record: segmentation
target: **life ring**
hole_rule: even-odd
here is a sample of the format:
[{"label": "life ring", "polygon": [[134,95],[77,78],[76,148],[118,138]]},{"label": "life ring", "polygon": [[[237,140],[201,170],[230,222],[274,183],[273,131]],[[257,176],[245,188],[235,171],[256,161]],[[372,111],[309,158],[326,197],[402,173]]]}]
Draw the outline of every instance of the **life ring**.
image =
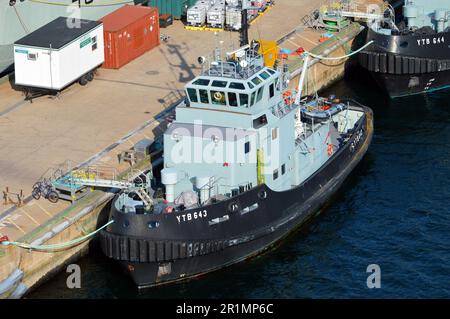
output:
[{"label": "life ring", "polygon": [[323,112],[324,111],[328,110],[332,107],[330,105],[326,104],[322,107]]},{"label": "life ring", "polygon": [[327,147],[327,153],[330,158],[332,156],[334,152],[334,148],[333,144],[328,144]]},{"label": "life ring", "polygon": [[222,93],[218,92],[215,92],[214,94],[214,98],[217,102],[221,102],[223,98],[223,97]]}]

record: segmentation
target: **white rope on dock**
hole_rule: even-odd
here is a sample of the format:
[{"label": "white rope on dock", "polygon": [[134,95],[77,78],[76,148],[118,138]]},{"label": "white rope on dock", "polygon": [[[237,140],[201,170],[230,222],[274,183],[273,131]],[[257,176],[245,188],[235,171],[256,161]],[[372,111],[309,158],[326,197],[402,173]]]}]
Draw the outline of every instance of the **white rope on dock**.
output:
[{"label": "white rope on dock", "polygon": [[99,232],[108,226],[115,222],[111,220],[103,226],[96,230],[86,235],[76,239],[67,242],[55,244],[45,245],[34,245],[26,243],[17,242],[11,241],[4,241],[0,243],[6,246],[11,245],[26,249],[38,250],[43,251],[48,251],[71,247],[72,247],[83,242],[91,237],[95,236]]},{"label": "white rope on dock", "polygon": [[375,42],[372,40],[357,50],[343,56],[337,57],[326,57],[318,55],[316,55],[308,51],[305,51],[305,53],[315,58],[322,60],[339,60],[347,58],[352,56],[358,53],[373,43]]}]

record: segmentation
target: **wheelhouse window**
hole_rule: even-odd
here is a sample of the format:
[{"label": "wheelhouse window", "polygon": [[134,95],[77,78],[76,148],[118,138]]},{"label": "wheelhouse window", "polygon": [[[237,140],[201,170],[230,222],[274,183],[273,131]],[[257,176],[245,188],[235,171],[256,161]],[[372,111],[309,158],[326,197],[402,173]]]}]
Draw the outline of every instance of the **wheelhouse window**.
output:
[{"label": "wheelhouse window", "polygon": [[253,92],[251,96],[251,101],[250,106],[253,106],[255,104],[256,96],[256,92]]},{"label": "wheelhouse window", "polygon": [[228,83],[227,81],[222,81],[216,80],[212,82],[211,86],[216,87],[224,88],[227,87]]},{"label": "wheelhouse window", "polygon": [[273,98],[274,96],[274,83],[272,83],[271,85],[270,83],[269,90],[269,94],[270,98]]},{"label": "wheelhouse window", "polygon": [[266,72],[264,71],[260,73],[259,76],[263,79],[265,80],[269,78],[271,76]]},{"label": "wheelhouse window", "polygon": [[211,92],[210,92],[212,104],[218,105],[222,105],[224,106],[226,105],[225,94],[224,92],[211,90]]},{"label": "wheelhouse window", "polygon": [[193,82],[194,85],[207,86],[209,85],[210,81],[211,80],[205,79],[200,78]]},{"label": "wheelhouse window", "polygon": [[248,109],[249,105],[249,96],[246,94],[239,94],[240,103],[241,107],[247,107]]},{"label": "wheelhouse window", "polygon": [[264,87],[265,86],[261,87],[260,87],[257,94],[257,98],[256,102],[262,101],[261,100],[263,95]]},{"label": "wheelhouse window", "polygon": [[232,89],[245,90],[245,87],[243,83],[233,82],[231,82],[229,86],[230,89]]},{"label": "wheelhouse window", "polygon": [[254,77],[251,81],[256,85],[258,85],[262,83],[263,81],[258,77]]},{"label": "wheelhouse window", "polygon": [[198,102],[198,99],[197,90],[192,88],[188,88],[187,91],[189,98],[191,102],[196,103]]},{"label": "wheelhouse window", "polygon": [[210,103],[208,95],[208,91],[206,90],[201,90],[203,89],[199,90],[200,100],[201,103],[209,104]]},{"label": "wheelhouse window", "polygon": [[228,101],[229,105],[233,107],[237,107],[238,105],[238,103],[237,94],[232,92],[229,92],[228,95]]},{"label": "wheelhouse window", "polygon": [[281,172],[283,176],[286,172],[286,167],[284,163],[281,167]]},{"label": "wheelhouse window", "polygon": [[268,71],[271,75],[275,74],[275,71],[270,69],[267,69],[267,73]]},{"label": "wheelhouse window", "polygon": [[248,85],[251,90],[252,88],[253,90],[254,86],[251,82],[247,82]]}]

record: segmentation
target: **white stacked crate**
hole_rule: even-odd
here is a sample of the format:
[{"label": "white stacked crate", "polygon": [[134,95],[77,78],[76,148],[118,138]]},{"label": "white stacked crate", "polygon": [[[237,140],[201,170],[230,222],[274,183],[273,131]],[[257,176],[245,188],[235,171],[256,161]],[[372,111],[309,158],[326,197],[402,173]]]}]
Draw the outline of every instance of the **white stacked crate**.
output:
[{"label": "white stacked crate", "polygon": [[207,15],[207,21],[208,25],[214,28],[224,28],[225,24],[225,0],[220,0],[215,2],[213,6],[208,10]]},{"label": "white stacked crate", "polygon": [[228,6],[226,9],[226,25],[227,29],[232,30],[239,31],[242,27],[242,12],[241,14],[242,9],[239,7],[232,6]]},{"label": "white stacked crate", "polygon": [[205,25],[207,18],[207,13],[210,8],[211,8],[212,4],[212,2],[207,0],[201,0],[196,2],[194,6],[190,7],[187,12],[187,21],[188,25],[195,26],[201,26]]}]

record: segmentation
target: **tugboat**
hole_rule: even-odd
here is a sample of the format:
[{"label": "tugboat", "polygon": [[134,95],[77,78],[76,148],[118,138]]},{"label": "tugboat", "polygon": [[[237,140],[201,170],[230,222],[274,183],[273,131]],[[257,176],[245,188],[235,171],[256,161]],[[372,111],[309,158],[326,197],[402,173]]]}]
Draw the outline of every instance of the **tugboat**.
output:
[{"label": "tugboat", "polygon": [[449,21],[450,15],[450,2],[446,0],[406,0],[403,8],[403,12],[399,23],[395,24],[395,18],[392,10],[386,10],[384,21],[378,21],[369,25],[367,33],[367,42],[374,42],[359,54],[360,65],[371,73],[378,84],[393,98],[422,93],[426,93],[445,88],[450,86],[450,25]]},{"label": "tugboat", "polygon": [[[266,67],[256,41],[222,57],[216,53],[213,58],[198,58],[203,66],[202,73],[185,86],[186,100],[176,107],[176,116],[163,135],[163,167],[148,174],[145,192],[130,190],[119,193],[113,201],[109,217],[111,224],[101,232],[101,246],[105,255],[118,262],[140,288],[170,283],[188,279],[226,267],[261,253],[314,216],[338,189],[365,154],[372,139],[373,129],[372,110],[351,100],[340,100],[332,96],[328,98],[300,98],[308,65],[305,61],[298,89],[288,89],[289,77],[286,67]],[[165,190],[164,197],[158,196],[158,187]]]}]

